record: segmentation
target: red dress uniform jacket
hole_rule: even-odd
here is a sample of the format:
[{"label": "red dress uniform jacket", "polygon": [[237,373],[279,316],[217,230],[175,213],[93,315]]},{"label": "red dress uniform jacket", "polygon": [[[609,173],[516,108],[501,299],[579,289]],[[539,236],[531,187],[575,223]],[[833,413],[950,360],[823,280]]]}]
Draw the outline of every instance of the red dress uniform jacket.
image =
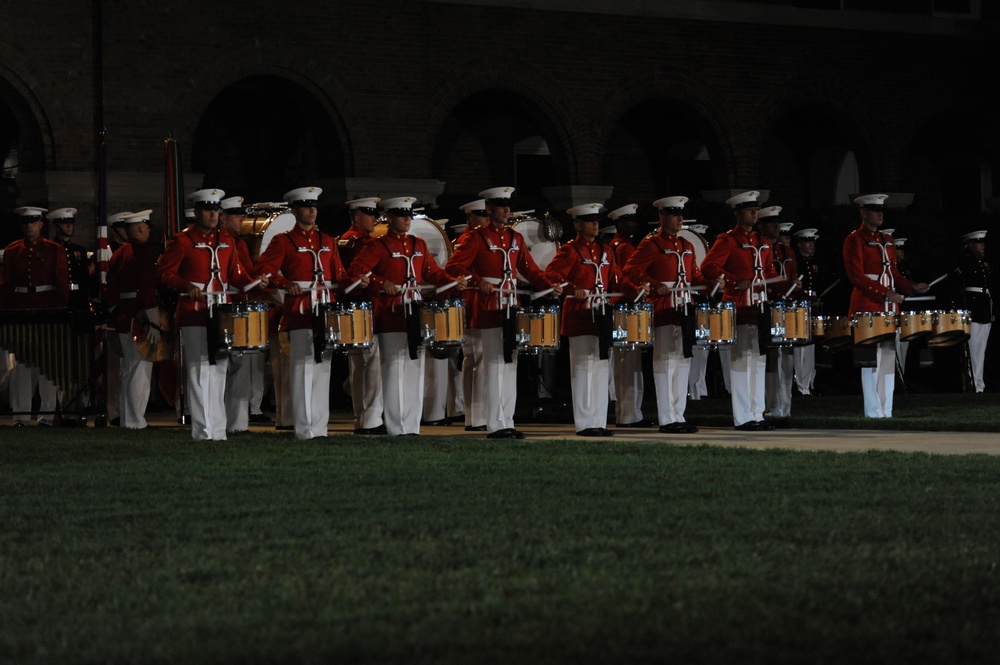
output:
[{"label": "red dress uniform jacket", "polygon": [[[736,281],[753,279],[755,270],[755,252],[743,246],[750,245],[757,248],[767,245],[755,231],[745,231],[738,226],[718,236],[702,263],[701,270],[706,278],[714,282],[720,274],[726,274],[723,300],[734,302],[736,309],[736,319],[738,324],[757,324],[759,309],[756,304],[750,302],[750,289],[740,292],[736,291]],[[770,248],[759,249],[760,263],[764,278],[768,279],[777,277]]]},{"label": "red dress uniform jacket", "polygon": [[66,308],[69,302],[69,268],[65,251],[59,243],[43,238],[38,238],[31,242],[22,239],[10,243],[5,249],[3,259],[3,300],[5,308],[21,309]]},{"label": "red dress uniform jacket", "polygon": [[[479,295],[477,289],[471,288],[467,288],[462,294],[466,312],[466,324],[468,327],[472,311],[475,309],[478,296]],[[461,247],[463,243],[469,242],[471,236],[469,235],[476,229],[471,229],[466,231],[458,237],[454,244],[454,249]]]},{"label": "red dress uniform jacket", "polygon": [[[270,274],[270,286],[286,289],[296,282],[304,288],[315,282],[315,256],[319,256],[323,281],[343,286],[346,282],[346,273],[340,259],[337,246],[333,237],[314,228],[306,232],[296,225],[292,230],[275,236],[259,259],[254,274],[259,275]],[[280,327],[281,331],[312,329],[313,325],[312,305],[314,296],[313,292],[305,291],[296,297],[286,293],[283,305]],[[330,303],[337,299],[328,291]],[[301,247],[312,251],[299,251]]]},{"label": "red dress uniform jacket", "polygon": [[[605,292],[615,292],[621,287],[621,273],[612,250],[601,242],[588,242],[578,235],[570,242],[560,246],[545,272],[545,276],[553,283],[568,282],[563,293],[571,293],[577,289],[583,289],[593,292],[597,282],[598,268]],[[599,330],[588,300],[566,297],[563,302],[563,307],[560,333],[567,336],[599,335]]]},{"label": "red dress uniform jacket", "polygon": [[[772,292],[772,300],[780,300],[785,298],[785,294],[798,275],[795,255],[794,251],[791,247],[778,241],[772,248],[772,256],[776,273],[781,277],[787,280],[783,289],[774,289]],[[789,297],[795,296],[798,292],[794,290]]]},{"label": "red dress uniform jacket", "polygon": [[[529,253],[523,236],[509,227],[497,230],[492,223],[468,232],[449,260],[445,269],[452,278],[470,276],[468,288],[477,288],[485,279],[496,283],[504,278],[504,256],[509,254],[511,278],[516,280],[518,274],[522,275],[537,289],[545,289],[552,286]],[[469,328],[485,329],[502,327],[506,313],[498,308],[499,299],[496,293],[487,296],[476,294],[469,318]]]},{"label": "red dress uniform jacket", "polygon": [[106,301],[109,308],[113,308],[113,319],[115,330],[120,333],[130,333],[133,319],[137,311],[157,307],[157,252],[146,245],[130,241],[116,250],[108,265]]},{"label": "red dress uniform jacket", "polygon": [[[655,292],[656,286],[663,282],[678,282],[678,268],[683,265],[685,281],[693,286],[713,286],[714,282],[704,277],[696,261],[693,245],[685,238],[662,231],[644,238],[623,268],[623,274],[626,281],[632,284],[635,289],[649,281],[654,292],[647,295],[647,300],[654,305],[654,326],[673,325],[682,325],[683,309],[676,309],[672,293],[658,296]],[[677,254],[683,257],[679,263]]]},{"label": "red dress uniform jacket", "polygon": [[[205,234],[193,226],[185,231],[175,234],[168,242],[158,261],[158,274],[160,282],[167,288],[182,294],[194,283],[204,290],[212,275],[213,250],[196,245],[206,245],[217,250],[219,266],[219,278],[226,287],[230,285],[241,288],[250,284],[253,280],[240,266],[230,235],[218,229]],[[208,308],[204,297],[195,300],[183,295],[179,298],[175,316],[175,324],[178,328],[185,326],[208,325]],[[213,289],[220,287],[216,282]]]},{"label": "red dress uniform jacket", "polygon": [[[893,290],[906,295],[913,295],[912,282],[900,273],[896,266],[894,245],[891,236],[879,231],[873,232],[863,225],[847,236],[843,246],[843,256],[846,277],[853,286],[849,309],[851,315],[857,312],[886,312],[885,296],[891,287],[882,284],[879,280],[887,261],[892,278]],[[898,305],[891,304],[890,311],[898,311]]]},{"label": "red dress uniform jacket", "polygon": [[[430,284],[441,286],[454,280],[436,264],[422,238],[407,234],[399,234],[389,231],[385,236],[366,242],[355,257],[348,274],[351,282],[371,271],[370,281],[367,290],[374,302],[374,329],[376,333],[407,332],[403,293],[391,295],[381,291],[385,281],[402,287],[406,282],[411,259],[416,285]],[[429,294],[422,292],[424,298]]]}]

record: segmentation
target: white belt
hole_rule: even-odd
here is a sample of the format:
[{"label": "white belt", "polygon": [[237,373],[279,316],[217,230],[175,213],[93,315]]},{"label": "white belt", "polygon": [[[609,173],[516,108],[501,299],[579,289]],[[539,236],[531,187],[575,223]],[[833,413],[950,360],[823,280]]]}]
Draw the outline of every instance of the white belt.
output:
[{"label": "white belt", "polygon": [[[293,283],[299,286],[300,288],[307,289],[315,286],[315,281],[294,281]],[[323,284],[326,288],[333,288],[333,282],[329,281],[324,281]]]},{"label": "white belt", "polygon": [[980,287],[965,287],[965,291],[968,292],[981,293],[990,294],[988,288]]},{"label": "white belt", "polygon": [[139,296],[137,292],[124,292],[119,295],[119,299],[135,299]]},{"label": "white belt", "polygon": [[51,291],[55,291],[55,286],[51,284],[44,285],[23,287],[18,286],[13,289],[17,293],[38,293]]},{"label": "white belt", "polygon": [[880,281],[881,277],[881,275],[871,274],[865,274],[866,277],[874,281]]},{"label": "white belt", "polygon": [[503,280],[499,278],[487,277],[481,277],[481,281],[495,285],[500,285]]},{"label": "white belt", "polygon": [[72,291],[76,291],[80,289],[80,286],[77,284],[70,284],[70,290]]}]

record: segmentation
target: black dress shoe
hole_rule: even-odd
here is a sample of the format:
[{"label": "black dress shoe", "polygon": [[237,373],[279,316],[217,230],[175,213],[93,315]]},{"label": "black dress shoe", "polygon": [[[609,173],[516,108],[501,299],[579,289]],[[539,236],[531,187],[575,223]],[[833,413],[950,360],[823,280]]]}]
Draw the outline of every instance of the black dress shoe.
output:
[{"label": "black dress shoe", "polygon": [[504,429],[493,432],[487,434],[487,439],[516,439],[518,438],[516,430],[508,429]]},{"label": "black dress shoe", "polygon": [[355,434],[366,435],[384,435],[388,433],[384,424],[371,428],[356,428],[354,431]]},{"label": "black dress shoe", "polygon": [[616,428],[651,428],[655,426],[655,424],[652,420],[644,419],[639,421],[630,423],[616,423]]},{"label": "black dress shoe", "polygon": [[767,421],[756,421],[760,431],[773,431],[776,429],[774,424]]},{"label": "black dress shoe", "polygon": [[614,433],[610,430],[603,428],[588,428],[577,432],[576,433],[577,435],[587,437],[602,437],[613,436]]},{"label": "black dress shoe", "polygon": [[756,421],[749,421],[740,425],[733,426],[735,430],[744,431],[761,431],[760,423]]},{"label": "black dress shoe", "polygon": [[659,427],[659,432],[662,433],[674,434],[695,433],[699,430],[695,425],[684,422],[676,422]]},{"label": "black dress shoe", "polygon": [[265,414],[261,413],[262,414],[249,414],[249,422],[254,423],[264,423],[262,424],[272,423],[273,421],[270,417]]},{"label": "black dress shoe", "polygon": [[114,418],[109,421],[109,425],[115,427],[119,427],[120,425],[120,417],[118,418]]},{"label": "black dress shoe", "polygon": [[512,428],[507,430],[508,432],[512,434],[513,438],[518,439],[525,439],[527,435],[522,432]]},{"label": "black dress shoe", "polygon": [[487,430],[487,425],[481,425],[479,426],[465,426],[465,431],[478,432],[483,432]]},{"label": "black dress shoe", "polygon": [[451,424],[451,421],[447,418],[436,420],[421,420],[421,426],[447,426]]},{"label": "black dress shoe", "polygon": [[465,421],[465,414],[461,414],[453,416],[452,416],[447,419],[452,423],[463,422]]},{"label": "black dress shoe", "polygon": [[406,434],[401,434],[396,436],[403,437],[418,437],[422,436],[418,433],[404,433]]},{"label": "black dress shoe", "polygon": [[294,430],[294,426],[286,425],[276,425],[274,430],[281,431],[290,431]]}]

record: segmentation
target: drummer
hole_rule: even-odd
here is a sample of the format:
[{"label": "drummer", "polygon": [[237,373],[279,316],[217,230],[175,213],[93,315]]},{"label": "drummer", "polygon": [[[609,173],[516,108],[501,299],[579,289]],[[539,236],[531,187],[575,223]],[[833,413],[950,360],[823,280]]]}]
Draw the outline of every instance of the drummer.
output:
[{"label": "drummer", "polygon": [[[105,408],[108,424],[112,426],[120,426],[121,381],[122,361],[120,345],[116,343],[106,341],[103,346],[105,369],[104,377],[105,383]],[[132,211],[124,211],[110,215],[105,219],[108,229],[109,251],[113,252],[128,243],[127,231],[123,222],[124,218],[133,214]],[[108,328],[104,332],[107,341],[107,335],[114,335],[117,342],[117,332],[114,327],[113,323],[109,322]],[[103,296],[105,306],[112,317],[114,313],[107,300],[106,292]]]},{"label": "drummer", "polygon": [[[225,440],[227,428],[224,396],[228,359],[217,355],[217,328],[209,328],[215,325],[215,307],[227,301],[226,292],[231,284],[242,289],[252,285],[254,279],[243,270],[228,234],[219,229],[219,207],[225,192],[219,189],[201,189],[191,195],[195,213],[195,223],[188,229],[174,235],[168,242],[158,261],[158,276],[162,286],[179,294],[175,318],[183,353],[193,440]],[[259,284],[266,285],[268,279],[262,278]]]},{"label": "drummer", "polygon": [[424,388],[424,349],[422,345],[420,308],[427,283],[438,287],[454,284],[460,291],[465,288],[466,280],[462,278],[453,279],[438,267],[423,238],[408,234],[412,221],[414,197],[395,197],[382,202],[388,221],[388,228],[385,235],[365,244],[352,262],[348,280],[357,280],[369,275],[368,292],[374,299],[374,330],[379,341],[384,407],[384,421],[388,435],[395,436],[419,436]]},{"label": "drummer", "polygon": [[70,272],[70,308],[77,311],[86,312],[91,310],[90,299],[95,286],[96,265],[94,260],[83,246],[73,241],[76,228],[76,219],[77,209],[69,207],[51,211],[45,216],[53,225],[54,240],[63,246],[66,253]]},{"label": "drummer", "polygon": [[[642,368],[642,351],[638,349],[613,348],[611,352],[611,365],[616,397],[615,412],[616,427],[631,428],[653,427],[653,422],[643,417],[642,404],[644,396],[644,380]],[[635,250],[634,237],[638,230],[638,204],[633,203],[618,208],[608,214],[609,221],[615,225],[615,234],[608,244],[615,258],[617,267],[624,267]]]},{"label": "drummer", "polygon": [[[803,295],[809,300],[813,317],[822,315],[822,306],[819,294],[820,269],[816,257],[816,242],[819,238],[815,228],[797,230],[792,235],[796,254],[796,265],[801,277]],[[793,370],[796,387],[801,396],[815,395],[814,383],[816,374],[815,344],[794,346],[793,355]]]},{"label": "drummer", "polygon": [[575,428],[578,435],[589,437],[610,437],[614,433],[606,428],[608,407],[609,357],[613,317],[610,294],[621,289],[621,273],[612,249],[597,240],[603,204],[591,203],[570,208],[566,213],[572,217],[577,236],[573,240],[560,246],[544,273],[551,283],[567,283],[560,331],[569,341],[570,374]]},{"label": "drummer", "polygon": [[[323,189],[316,187],[301,187],[286,192],[282,199],[289,204],[296,223],[290,231],[276,235],[258,260],[255,273],[262,277],[270,275],[274,286],[285,290],[280,330],[289,334],[289,377],[295,437],[302,440],[328,436],[331,360],[323,355],[325,322],[323,305],[336,301],[332,293],[336,284],[345,285],[347,281],[334,238],[317,229],[317,204]],[[360,281],[365,286],[369,279],[363,276]]]},{"label": "drummer", "polygon": [[759,191],[745,191],[730,198],[725,202],[732,207],[735,223],[734,228],[716,238],[701,266],[703,274],[710,280],[725,279],[724,301],[733,302],[736,309],[736,331],[731,353],[731,396],[735,429],[743,431],[773,430],[775,426],[764,420],[766,354],[762,353],[770,337],[770,322],[761,319],[768,300],[767,287],[779,280],[773,264],[770,245],[753,230],[759,208]]},{"label": "drummer", "polygon": [[[789,346],[773,346],[767,349],[765,380],[765,410],[772,417],[791,417],[792,388],[794,368],[793,348]],[[758,211],[758,228],[761,238],[771,246],[774,265],[777,275],[787,282],[796,279],[796,259],[790,244],[790,229],[794,225],[790,222],[779,222],[779,216],[782,210],[782,206],[767,206]],[[771,289],[770,297],[772,301],[780,301],[785,299],[785,292],[779,289]]]},{"label": "drummer", "polygon": [[[482,336],[467,334],[462,348],[463,356],[461,367],[465,431],[486,432],[486,410],[484,404],[484,371],[482,367]],[[488,216],[485,199],[481,198],[458,206],[465,216],[465,223],[454,226],[455,233],[459,234],[455,244],[456,248],[468,240],[468,234],[488,222]],[[473,289],[467,289],[463,294],[467,319],[466,324],[468,329],[470,322],[469,318],[476,302],[477,292]]]},{"label": "drummer", "polygon": [[[688,400],[697,401],[708,395],[707,377],[709,346],[696,344],[692,348],[688,381]],[[720,363],[722,367],[722,375],[727,392],[729,391],[729,349],[720,346],[717,350]],[[693,219],[683,219],[682,230],[686,229],[704,238],[708,231],[708,225],[700,223]],[[701,300],[705,300],[705,294],[701,294]]]},{"label": "drummer", "polygon": [[697,427],[685,420],[689,376],[694,338],[694,313],[691,287],[710,288],[717,283],[721,286],[724,278],[717,276],[714,281],[704,277],[696,260],[694,247],[689,240],[678,235],[683,226],[683,210],[689,198],[683,196],[670,196],[659,199],[652,204],[658,211],[660,231],[643,239],[623,269],[625,280],[646,293],[654,308],[653,376],[656,390],[659,432],[675,434],[698,432]]},{"label": "drummer", "polygon": [[113,323],[121,345],[122,358],[118,414],[120,426],[127,429],[144,429],[147,425],[145,414],[151,389],[153,362],[140,353],[132,336],[133,323],[138,313],[143,312],[139,320],[144,324],[145,342],[152,347],[158,344],[163,333],[158,303],[156,266],[158,253],[147,244],[150,234],[150,209],[124,216],[123,221],[129,241],[115,251],[108,265],[106,301],[113,312]]},{"label": "drummer", "polygon": [[977,394],[985,391],[984,371],[985,353],[992,324],[995,319],[995,308],[990,288],[991,276],[990,267],[985,258],[985,238],[988,231],[980,230],[963,235],[965,247],[961,255],[959,265],[956,271],[960,275],[965,301],[965,307],[971,315],[970,337],[968,343],[973,384]]},{"label": "drummer", "polygon": [[[853,288],[850,304],[850,316],[860,313],[897,313],[905,295],[927,293],[927,283],[913,283],[898,272],[895,259],[895,248],[892,238],[881,231],[887,194],[869,194],[856,197],[853,202],[859,206],[861,225],[846,237],[843,246],[843,258],[846,276]],[[895,374],[895,359],[894,338],[876,344],[874,367],[861,367],[861,376],[865,416],[873,418],[892,418],[892,410]]]},{"label": "drummer", "polygon": [[522,439],[525,435],[514,428],[513,418],[517,394],[515,332],[518,299],[515,291],[518,276],[522,275],[539,290],[551,287],[554,295],[561,295],[561,286],[549,284],[528,251],[526,242],[521,234],[506,225],[510,212],[510,201],[514,187],[495,187],[479,193],[486,201],[488,224],[468,232],[448,261],[446,270],[454,280],[471,274],[470,283],[478,292],[470,314],[467,335],[479,338],[482,348],[484,375],[484,402],[486,410],[487,437],[493,439]]},{"label": "drummer", "polygon": [[[386,433],[383,417],[383,403],[379,341],[376,336],[369,348],[348,354],[349,380],[352,408],[354,415],[354,433],[364,435],[378,435]],[[364,197],[347,201],[351,222],[351,227],[338,238],[338,247],[345,270],[349,270],[357,253],[370,241],[377,222],[379,197]],[[355,289],[352,293],[343,295],[347,300],[364,300],[364,291]]]}]

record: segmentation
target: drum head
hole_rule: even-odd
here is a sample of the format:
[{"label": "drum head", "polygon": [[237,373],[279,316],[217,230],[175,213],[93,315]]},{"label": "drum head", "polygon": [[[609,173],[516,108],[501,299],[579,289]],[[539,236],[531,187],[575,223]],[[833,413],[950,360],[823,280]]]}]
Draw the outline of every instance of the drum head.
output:
[{"label": "drum head", "polygon": [[257,258],[264,253],[273,238],[277,235],[292,230],[296,223],[294,215],[289,212],[284,212],[269,219],[264,227],[259,249],[258,248]]},{"label": "drum head", "polygon": [[512,228],[524,237],[529,253],[539,268],[544,270],[555,255],[560,243],[548,239],[544,222],[535,218],[527,218],[513,224]]},{"label": "drum head", "polygon": [[[441,226],[426,216],[419,216],[412,219],[409,234],[423,239],[427,245],[429,251],[440,269],[444,267],[453,250],[451,242]],[[379,238],[384,236],[388,230],[388,223],[378,223],[372,233],[372,237]]]},{"label": "drum head", "polygon": [[696,264],[700,267],[707,254],[709,247],[707,240],[701,235],[689,229],[683,229],[678,232],[678,236],[687,239],[694,247],[694,251]]}]

